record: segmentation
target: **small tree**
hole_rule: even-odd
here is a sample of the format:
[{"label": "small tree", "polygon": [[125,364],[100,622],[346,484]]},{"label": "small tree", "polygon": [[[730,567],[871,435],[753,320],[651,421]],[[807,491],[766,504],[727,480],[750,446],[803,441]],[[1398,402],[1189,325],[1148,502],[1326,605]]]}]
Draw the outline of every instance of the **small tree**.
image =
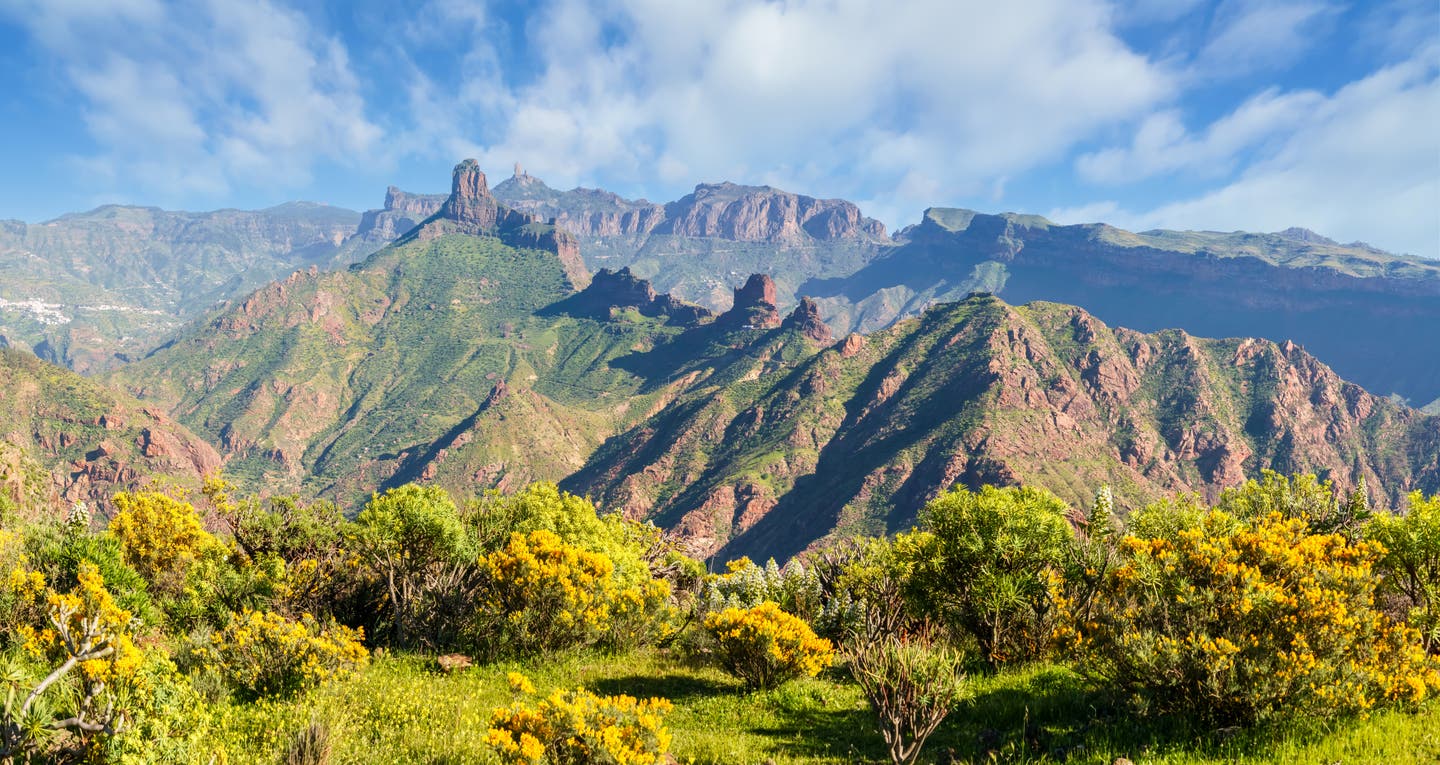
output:
[{"label": "small tree", "polygon": [[1046,490],[1032,487],[984,488],[978,493],[960,489],[949,491],[928,503],[920,517],[925,536],[917,536],[909,548],[913,559],[908,595],[924,612],[934,613],[953,630],[973,636],[986,660],[993,664],[1038,657],[1047,649],[1056,615],[1055,605],[1061,568],[1068,553],[1072,536],[1065,503]]},{"label": "small tree", "polygon": [[1383,588],[1403,596],[1409,609],[1408,622],[1421,632],[1428,652],[1440,652],[1440,494],[1427,499],[1418,491],[1409,496],[1407,514],[1398,516],[1376,515],[1364,530],[1366,538],[1382,545],[1385,551],[1376,566],[1384,577]]},{"label": "small tree", "polygon": [[[126,716],[114,706],[115,692],[134,676],[143,659],[131,636],[131,614],[116,605],[95,565],[83,564],[78,574],[78,583],[70,593],[48,593],[48,627],[39,631],[27,625],[19,629],[28,650],[49,660],[55,667],[22,696],[7,693],[0,725],[0,759],[15,757],[33,750],[48,732],[67,730],[82,734],[114,734],[125,728]],[[77,685],[68,713],[36,715],[50,706],[42,704],[50,689],[70,683]]]},{"label": "small tree", "polygon": [[[460,601],[469,598],[475,583],[475,549],[454,503],[442,488],[408,484],[373,497],[357,517],[348,539],[350,547],[382,582],[389,608],[392,640],[398,645],[408,645],[416,636],[416,627],[426,614],[426,601],[442,594]],[[435,643],[437,635],[422,636]]]},{"label": "small tree", "polygon": [[904,639],[889,635],[883,637],[859,636],[850,642],[846,653],[852,675],[861,687],[877,719],[891,759],[897,765],[909,765],[917,761],[924,743],[962,697],[963,677],[960,671],[961,656],[952,650],[938,646],[921,636]]}]

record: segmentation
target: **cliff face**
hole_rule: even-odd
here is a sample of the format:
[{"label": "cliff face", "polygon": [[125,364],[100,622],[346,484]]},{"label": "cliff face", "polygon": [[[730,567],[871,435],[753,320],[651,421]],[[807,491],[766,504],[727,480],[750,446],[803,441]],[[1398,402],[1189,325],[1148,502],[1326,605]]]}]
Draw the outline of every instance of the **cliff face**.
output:
[{"label": "cliff face", "polygon": [[935,307],[921,317],[867,337],[851,336],[820,354],[759,376],[757,393],[701,389],[610,441],[566,484],[609,505],[684,531],[698,554],[789,555],[827,534],[872,533],[906,528],[923,502],[952,485],[1032,483],[1048,487],[1078,505],[1107,483],[1129,507],[1169,493],[1195,491],[1210,496],[1266,469],[1320,472],[1347,488],[1364,477],[1377,505],[1393,506],[1412,487],[1433,491],[1440,486],[1440,420],[1367,393],[1342,379],[1297,346],[1260,340],[1203,340],[1175,330],[1148,335],[1109,327],[1079,308],[1041,303],[1018,308],[984,297]]},{"label": "cliff face", "polygon": [[698,185],[693,193],[665,206],[665,223],[657,227],[657,233],[691,237],[712,237],[739,241],[781,243],[796,243],[809,239],[824,241],[840,239],[883,238],[886,230],[880,222],[863,217],[856,206],[844,200],[820,200],[771,188],[742,186],[730,183]]},{"label": "cliff face", "polygon": [[[217,470],[221,459],[214,449],[163,413],[19,350],[0,349],[0,389],[5,390],[5,404],[0,413],[0,461],[14,468],[23,462],[35,466],[36,476],[26,488],[13,481],[7,489],[14,499],[24,494],[53,508],[75,501],[85,501],[96,507],[106,505],[115,491],[143,486],[155,475],[196,486],[205,474]],[[12,479],[25,472],[0,466],[0,472]]]},{"label": "cliff face", "polygon": [[627,199],[607,191],[579,188],[561,192],[522,172],[495,186],[494,195],[506,205],[537,215],[578,236],[582,255],[591,269],[628,267],[653,283],[656,289],[717,312],[730,309],[733,295],[728,287],[741,275],[765,271],[775,280],[777,306],[789,307],[798,299],[797,287],[809,277],[838,277],[857,270],[890,246],[883,224],[864,216],[856,206],[843,200],[821,200],[768,187],[744,186],[728,183],[698,185],[693,193],[666,205]]},{"label": "cliff face", "polygon": [[364,213],[353,237],[378,242],[382,245],[404,235],[424,220],[437,212],[447,199],[447,195],[434,195],[412,194],[390,185],[387,190],[383,209],[371,210]]}]

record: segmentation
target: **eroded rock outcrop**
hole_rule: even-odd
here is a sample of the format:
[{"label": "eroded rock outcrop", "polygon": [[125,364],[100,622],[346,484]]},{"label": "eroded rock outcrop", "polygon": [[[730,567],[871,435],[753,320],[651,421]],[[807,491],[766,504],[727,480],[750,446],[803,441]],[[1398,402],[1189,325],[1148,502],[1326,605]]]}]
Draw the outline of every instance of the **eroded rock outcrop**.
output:
[{"label": "eroded rock outcrop", "polygon": [[609,319],[613,309],[633,308],[642,315],[652,317],[668,317],[671,324],[683,326],[695,326],[715,315],[707,309],[681,301],[668,294],[657,293],[648,281],[637,277],[626,267],[616,271],[602,269],[596,273],[588,287],[565,302],[561,309],[568,313],[603,319]]},{"label": "eroded rock outcrop", "polygon": [[821,318],[818,305],[808,297],[802,297],[796,308],[784,321],[781,326],[785,328],[793,328],[798,330],[806,337],[814,342],[821,344],[829,344],[835,340],[830,329]]},{"label": "eroded rock outcrop", "polygon": [[692,237],[712,237],[752,242],[793,243],[809,239],[827,241],[839,239],[881,238],[885,236],[884,224],[864,216],[854,204],[844,200],[823,200],[782,191],[768,186],[744,186],[728,183],[700,184],[691,194],[665,206],[665,221],[655,228],[655,233]]},{"label": "eroded rock outcrop", "polygon": [[776,286],[772,278],[765,274],[752,274],[741,287],[735,288],[732,307],[717,319],[717,324],[729,327],[740,327],[752,329],[768,329],[780,326],[781,322],[776,301]]}]

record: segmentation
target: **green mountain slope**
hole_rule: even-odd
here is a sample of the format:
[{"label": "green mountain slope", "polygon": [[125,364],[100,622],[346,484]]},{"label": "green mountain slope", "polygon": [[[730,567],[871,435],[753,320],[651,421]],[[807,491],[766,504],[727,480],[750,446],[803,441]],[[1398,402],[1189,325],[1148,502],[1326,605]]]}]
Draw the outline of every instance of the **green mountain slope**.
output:
[{"label": "green mountain slope", "polygon": [[299,273],[251,294],[145,359],[116,372],[113,379],[147,400],[158,401],[222,448],[229,472],[243,479],[355,499],[391,482],[423,478],[465,489],[563,476],[578,467],[603,437],[657,394],[642,392],[643,377],[607,363],[683,331],[664,315],[649,316],[633,311],[598,317],[564,311],[562,302],[591,280],[566,234],[495,203],[478,168],[468,162],[457,169],[452,197],[437,214],[396,243],[347,271]]},{"label": "green mountain slope", "polygon": [[1106,326],[1079,308],[1043,303],[1014,308],[994,298],[980,297],[932,308],[920,317],[866,337],[855,336],[797,364],[772,369],[745,383],[695,390],[655,416],[607,442],[567,486],[594,493],[603,503],[681,529],[701,553],[789,555],[827,534],[870,533],[906,527],[925,500],[953,484],[1036,483],[1080,504],[1104,483],[1132,503],[1181,490],[1212,494],[1264,469],[1322,472],[1346,487],[1365,477],[1379,503],[1392,504],[1404,490],[1440,487],[1440,420],[1376,397],[1343,380],[1297,346],[1256,340],[1202,340],[1174,330],[1150,335]]},{"label": "green mountain slope", "polygon": [[202,475],[219,467],[220,457],[211,447],[158,410],[23,351],[0,348],[0,390],[4,391],[0,413],[0,492],[28,508],[81,500],[103,505],[116,489],[138,487],[154,476],[196,485]]}]

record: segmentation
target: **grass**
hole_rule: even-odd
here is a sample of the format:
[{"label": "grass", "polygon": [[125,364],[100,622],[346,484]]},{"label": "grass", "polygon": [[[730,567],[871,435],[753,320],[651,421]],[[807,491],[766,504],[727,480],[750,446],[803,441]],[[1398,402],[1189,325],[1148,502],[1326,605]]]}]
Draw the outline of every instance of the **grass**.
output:
[{"label": "grass", "polygon": [[[666,651],[647,650],[621,657],[582,653],[482,666],[447,675],[431,669],[431,660],[412,656],[381,657],[361,673],[290,701],[222,706],[220,715],[231,762],[278,762],[287,743],[313,719],[329,725],[335,743],[332,764],[488,762],[490,756],[482,742],[491,711],[512,701],[505,673],[518,670],[531,678],[541,693],[581,685],[598,693],[666,697],[676,705],[667,720],[674,737],[672,753],[679,762],[723,765],[863,763],[883,761],[884,750],[860,691],[838,671],[769,691],[745,692],[738,683],[714,668],[695,666]],[[1107,763],[1122,755],[1138,764],[1201,765],[1224,763],[1431,763],[1440,759],[1440,709],[1433,703],[1417,711],[1385,711],[1360,719],[1253,729],[1208,730],[1176,719],[1141,720],[1114,700],[1092,690],[1065,666],[1041,665],[972,679],[970,698],[948,718],[927,745],[922,762]]]}]

